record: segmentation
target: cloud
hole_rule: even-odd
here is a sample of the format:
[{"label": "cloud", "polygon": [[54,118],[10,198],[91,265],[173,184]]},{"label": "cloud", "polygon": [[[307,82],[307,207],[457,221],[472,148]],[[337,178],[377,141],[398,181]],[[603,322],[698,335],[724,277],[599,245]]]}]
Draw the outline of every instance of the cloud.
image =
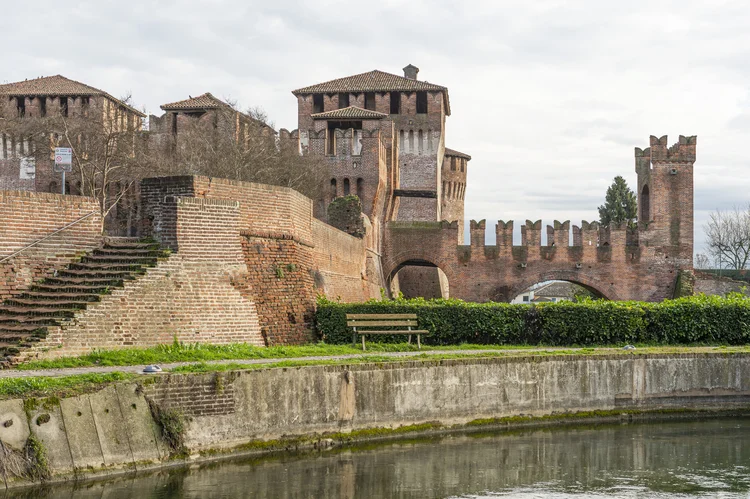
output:
[{"label": "cloud", "polygon": [[[750,65],[750,11],[739,1],[636,0],[623,3],[560,0],[459,2],[417,0],[409,2],[390,0],[362,5],[336,0],[271,2],[228,0],[190,0],[161,2],[98,0],[78,1],[61,13],[58,1],[19,2],[4,11],[0,40],[5,48],[2,80],[13,81],[59,73],[121,96],[131,91],[135,102],[158,114],[160,105],[207,91],[238,100],[242,106],[262,105],[279,127],[296,128],[296,101],[290,93],[293,88],[378,68],[397,73],[409,62],[421,67],[420,78],[449,87],[453,113],[447,120],[447,145],[473,155],[469,166],[466,214],[475,218],[592,219],[614,175],[623,175],[632,187],[635,182],[633,147],[647,147],[649,135],[699,135],[696,168],[696,241],[702,241],[700,222],[710,210],[747,201],[750,184],[746,144],[750,121]],[[60,16],[41,16],[39,12],[60,12]]]}]

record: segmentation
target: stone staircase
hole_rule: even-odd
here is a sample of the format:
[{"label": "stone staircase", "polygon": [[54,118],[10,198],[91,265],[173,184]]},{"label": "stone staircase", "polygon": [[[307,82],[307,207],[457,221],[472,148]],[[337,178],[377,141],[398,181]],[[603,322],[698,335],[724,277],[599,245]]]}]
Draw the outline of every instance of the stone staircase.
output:
[{"label": "stone staircase", "polygon": [[24,291],[0,304],[0,368],[9,367],[21,351],[46,337],[48,328],[69,323],[76,315],[93,303],[98,302],[114,288],[123,287],[125,282],[133,280],[146,273],[147,269],[156,265],[159,258],[165,258],[169,254],[160,248],[158,244],[133,238],[106,238],[102,247],[82,257],[78,262],[72,263]]}]

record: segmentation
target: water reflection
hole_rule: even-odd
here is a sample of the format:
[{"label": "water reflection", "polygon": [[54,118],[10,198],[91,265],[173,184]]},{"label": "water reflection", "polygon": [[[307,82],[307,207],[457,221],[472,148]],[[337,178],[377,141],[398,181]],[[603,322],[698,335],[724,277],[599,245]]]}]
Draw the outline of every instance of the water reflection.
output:
[{"label": "water reflection", "polygon": [[750,490],[750,419],[725,419],[712,421],[659,424],[641,424],[527,431],[514,433],[447,437],[427,442],[382,445],[367,449],[331,451],[319,454],[260,460],[237,460],[113,480],[6,493],[6,497],[63,498],[280,498],[403,498],[494,497],[505,496],[535,498],[560,497],[679,497],[701,495],[745,498]]}]

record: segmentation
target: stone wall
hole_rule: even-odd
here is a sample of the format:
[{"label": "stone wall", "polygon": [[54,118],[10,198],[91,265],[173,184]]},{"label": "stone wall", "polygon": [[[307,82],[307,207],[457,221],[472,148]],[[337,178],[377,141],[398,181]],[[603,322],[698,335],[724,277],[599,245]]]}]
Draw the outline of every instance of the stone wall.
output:
[{"label": "stone wall", "polygon": [[525,415],[571,414],[584,411],[625,411],[746,409],[750,404],[750,354],[625,355],[608,356],[561,356],[429,361],[269,369],[207,374],[161,375],[140,384],[127,382],[73,398],[49,399],[25,404],[21,399],[0,401],[1,420],[13,423],[0,425],[0,439],[10,448],[21,449],[30,433],[38,438],[47,451],[51,469],[57,476],[75,470],[77,477],[164,464],[170,451],[148,406],[182,413],[186,423],[184,438],[188,451],[199,461],[201,451],[228,450],[253,442],[306,435],[311,443],[327,434],[374,428],[395,428],[427,422],[447,426],[476,420]]},{"label": "stone wall", "polygon": [[[64,266],[78,256],[101,245],[101,220],[97,203],[91,198],[19,191],[0,191],[0,261],[0,299],[6,298],[57,268]],[[52,236],[12,257],[14,253],[47,236]],[[69,227],[56,234],[51,235],[69,225]]]}]

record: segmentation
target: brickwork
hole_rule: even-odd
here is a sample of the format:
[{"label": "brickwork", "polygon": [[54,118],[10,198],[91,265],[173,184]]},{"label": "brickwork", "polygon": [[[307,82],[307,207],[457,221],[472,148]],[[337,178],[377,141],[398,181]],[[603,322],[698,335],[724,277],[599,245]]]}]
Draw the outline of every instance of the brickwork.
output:
[{"label": "brickwork", "polygon": [[313,235],[314,245],[313,249],[314,281],[316,290],[333,299],[339,299],[345,302],[357,302],[380,297],[381,274],[376,262],[370,256],[366,248],[367,244],[365,240],[353,237],[318,220],[313,220]]},{"label": "brickwork", "polygon": [[[650,223],[639,223],[637,238],[630,234],[625,226],[600,227],[598,223],[583,222],[573,228],[573,245],[569,246],[568,221],[547,227],[548,246],[541,246],[541,221],[527,220],[521,229],[522,237],[519,246],[513,245],[513,222],[499,221],[495,227],[496,245],[485,245],[486,221],[471,222],[471,245],[457,247],[458,223],[390,222],[384,235],[383,264],[386,279],[391,280],[401,268],[415,262],[432,264],[443,270],[448,280],[451,297],[472,301],[509,301],[531,285],[548,280],[564,280],[578,283],[609,299],[657,301],[673,297],[678,271],[692,269],[692,206],[693,192],[692,175],[697,138],[681,136],[677,144],[667,149],[667,138],[651,137],[651,148],[644,151],[636,148],[636,165],[639,176],[639,186],[649,182]],[[639,199],[639,210],[643,213],[643,199]]]},{"label": "brickwork", "polygon": [[224,415],[235,413],[235,396],[234,381],[236,374],[231,373],[216,373],[204,375],[184,376],[170,376],[159,379],[158,382],[144,386],[144,395],[146,399],[155,403],[163,410],[177,410],[187,417]]},{"label": "brickwork", "polygon": [[[0,261],[0,299],[6,298],[57,268],[64,266],[77,256],[100,245],[101,241],[101,223],[97,204],[93,199],[74,196],[66,196],[51,194],[15,191],[0,191],[0,219],[4,222],[0,226]],[[11,258],[5,259],[14,253],[39,240],[51,235],[70,224],[75,224],[68,228]]]}]

